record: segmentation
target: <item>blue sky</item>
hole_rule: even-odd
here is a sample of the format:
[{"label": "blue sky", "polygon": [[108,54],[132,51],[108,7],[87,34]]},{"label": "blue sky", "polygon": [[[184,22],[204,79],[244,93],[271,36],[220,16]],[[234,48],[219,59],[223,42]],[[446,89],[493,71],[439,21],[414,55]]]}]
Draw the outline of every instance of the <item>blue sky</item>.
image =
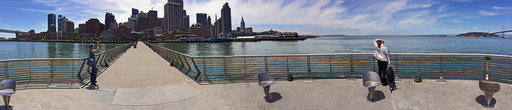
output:
[{"label": "blue sky", "polygon": [[[393,35],[443,34],[458,34],[472,31],[491,32],[502,30],[503,24],[507,30],[512,29],[512,1],[507,0],[184,0],[184,8],[190,16],[190,24],[196,24],[195,13],[206,13],[214,19],[216,14],[220,18],[220,10],[223,4],[227,1],[231,8],[233,29],[239,26],[241,17],[243,16],[247,27],[253,27],[255,31],[262,31],[272,29],[280,31],[295,31],[301,34],[315,34],[319,35],[334,34],[357,35],[374,35],[378,34]],[[97,18],[104,22],[105,11],[111,12],[115,15],[118,22],[126,22],[131,12],[131,7],[146,12],[153,8],[158,11],[158,17],[163,17],[163,7],[167,0],[0,0],[0,8],[2,16],[0,20],[0,29],[6,29],[26,31],[33,29],[37,32],[47,31],[47,13],[53,13],[60,14],[66,17],[77,25],[84,22],[90,18]],[[14,34],[0,33],[0,37],[14,37]]]}]

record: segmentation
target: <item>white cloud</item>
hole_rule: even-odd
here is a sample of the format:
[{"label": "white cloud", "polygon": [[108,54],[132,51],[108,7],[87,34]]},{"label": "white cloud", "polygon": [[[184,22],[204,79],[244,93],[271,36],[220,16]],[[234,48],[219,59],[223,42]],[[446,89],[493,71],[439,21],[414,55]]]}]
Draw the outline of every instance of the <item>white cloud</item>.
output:
[{"label": "white cloud", "polygon": [[476,25],[471,28],[476,29],[478,28],[478,25]]},{"label": "white cloud", "polygon": [[512,10],[512,7],[502,7],[494,6],[493,9],[504,10]]},{"label": "white cloud", "polygon": [[454,19],[450,20],[450,22],[455,23],[460,23],[464,21],[462,21],[457,19]]},{"label": "white cloud", "polygon": [[448,9],[447,5],[443,5],[438,8],[438,12],[444,12]]},{"label": "white cloud", "polygon": [[[313,32],[323,32],[324,29],[339,30],[347,30],[335,32],[354,32],[371,34],[377,32],[385,33],[390,31],[397,26],[412,25],[428,25],[436,23],[438,19],[452,15],[443,13],[448,9],[446,5],[441,5],[437,11],[427,11],[432,7],[439,3],[430,1],[388,0],[384,1],[378,0],[371,1],[351,0],[296,0],[292,1],[286,0],[229,0],[229,5],[231,9],[232,24],[233,28],[239,26],[240,19],[243,15],[247,26],[252,27],[256,30],[273,28],[273,26],[293,26],[306,27],[304,26],[319,27],[318,31],[310,31]],[[67,0],[63,1],[57,0],[52,1],[46,0],[37,0],[35,1],[56,8],[52,10],[43,11],[64,15],[77,24],[83,23],[90,18],[98,18],[102,23],[106,12],[111,12],[115,15],[118,22],[125,22],[131,14],[131,8],[136,8],[142,11],[146,12],[152,8],[158,11],[158,16],[163,18],[163,8],[167,0],[125,0],[121,1],[113,0]],[[207,13],[215,22],[215,14],[220,17],[220,11],[223,5],[227,1],[221,0],[184,0],[184,8],[190,17],[190,24],[196,24],[196,13]],[[288,28],[288,31],[299,31],[298,28]],[[265,25],[269,27],[253,27],[256,26],[263,26]]]},{"label": "white cloud", "polygon": [[478,13],[485,16],[491,16],[498,15],[500,14],[492,12],[480,10],[479,11]]}]

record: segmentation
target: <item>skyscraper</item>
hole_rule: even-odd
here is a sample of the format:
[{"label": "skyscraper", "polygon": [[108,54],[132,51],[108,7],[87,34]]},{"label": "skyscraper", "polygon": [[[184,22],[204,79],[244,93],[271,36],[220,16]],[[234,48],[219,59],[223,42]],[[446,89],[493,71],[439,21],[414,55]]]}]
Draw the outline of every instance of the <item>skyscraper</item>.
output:
[{"label": "skyscraper", "polygon": [[181,30],[183,27],[183,4],[183,0],[168,0],[168,1],[164,6],[164,33],[169,33],[169,34],[181,31]]},{"label": "skyscraper", "polygon": [[157,26],[158,20],[157,15],[157,11],[155,10],[151,10],[147,13],[148,15],[148,24],[149,22],[148,26],[150,26],[147,28],[152,29],[156,26]]},{"label": "skyscraper", "polygon": [[68,20],[67,22],[66,20],[66,27],[65,25],[66,29],[65,28],[66,31],[64,32],[73,33],[75,32],[74,23],[74,22]]},{"label": "skyscraper", "polygon": [[56,32],[55,28],[52,29],[50,26],[53,24],[55,27],[56,23],[56,15],[54,13],[50,13],[49,15],[48,13],[48,28],[47,32]]},{"label": "skyscraper", "polygon": [[67,32],[67,22],[68,20],[65,16],[59,15],[58,22],[58,31],[65,32]]},{"label": "skyscraper", "polygon": [[190,18],[189,20],[189,15],[186,14],[186,10],[184,10],[183,13],[183,21],[184,19],[183,23],[183,27],[186,31],[190,25],[189,26]]},{"label": "skyscraper", "polygon": [[243,17],[242,17],[240,25],[241,30],[240,28],[240,33],[245,33],[246,32],[245,27],[245,23]]},{"label": "skyscraper", "polygon": [[139,10],[134,8],[132,8],[132,15],[130,16],[136,16],[139,12]]},{"label": "skyscraper", "polygon": [[98,19],[94,18],[92,18],[87,21],[86,22],[86,27],[85,25],[86,31],[86,33],[90,33],[95,35],[96,37],[100,35],[102,31],[100,27],[101,25]]},{"label": "skyscraper", "polygon": [[207,24],[207,14],[205,13],[197,13],[196,16],[196,24],[208,25]]},{"label": "skyscraper", "polygon": [[221,10],[221,22],[222,20],[221,32],[223,32],[228,33],[232,31],[231,16],[231,11],[230,6],[229,8],[227,1],[223,6],[223,8]]},{"label": "skyscraper", "polygon": [[105,25],[104,30],[109,30],[111,25],[111,23],[113,23],[114,22],[115,24],[115,17],[112,13],[108,12],[105,14]]},{"label": "skyscraper", "polygon": [[58,15],[58,21],[57,19],[58,24],[57,25],[57,29],[58,31],[62,31],[63,29],[63,25],[64,23],[62,21],[63,16],[62,15]]},{"label": "skyscraper", "polygon": [[141,11],[141,12],[137,14],[137,20],[136,31],[142,31],[148,29],[149,29],[148,20],[148,14]]}]

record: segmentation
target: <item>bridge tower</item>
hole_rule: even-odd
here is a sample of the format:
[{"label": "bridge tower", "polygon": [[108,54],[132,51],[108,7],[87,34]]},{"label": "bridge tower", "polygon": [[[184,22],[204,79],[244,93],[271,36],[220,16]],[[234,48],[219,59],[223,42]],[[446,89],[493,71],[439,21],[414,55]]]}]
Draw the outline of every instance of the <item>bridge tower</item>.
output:
[{"label": "bridge tower", "polygon": [[505,25],[503,25],[502,28],[503,33],[502,34],[502,38],[506,37],[504,35],[505,32],[503,32],[507,29],[505,29]]}]

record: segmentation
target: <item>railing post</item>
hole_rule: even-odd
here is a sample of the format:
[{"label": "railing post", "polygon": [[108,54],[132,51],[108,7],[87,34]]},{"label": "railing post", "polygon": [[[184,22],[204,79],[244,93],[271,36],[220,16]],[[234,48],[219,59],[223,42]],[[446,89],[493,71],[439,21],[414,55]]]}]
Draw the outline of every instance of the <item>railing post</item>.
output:
[{"label": "railing post", "polygon": [[84,79],[81,77],[81,74],[86,61],[86,58],[85,60],[84,58],[81,66],[78,72],[77,77],[77,79],[78,77],[80,81],[83,82]]},{"label": "railing post", "polygon": [[8,62],[4,62],[5,71],[6,75],[6,79],[9,79],[9,75]]},{"label": "railing post", "polygon": [[328,56],[329,60],[329,63],[330,73],[334,72],[332,70],[332,62],[331,55]]},{"label": "railing post", "polygon": [[181,65],[180,70],[185,66],[181,58],[179,57],[182,56],[182,57],[184,56],[180,55],[177,53],[175,54],[178,54],[177,56],[180,61],[180,62],[182,66]]},{"label": "railing post", "polygon": [[353,67],[354,69],[353,64],[353,55],[349,55],[350,59],[350,77],[347,78],[347,81],[351,82],[355,82],[356,80],[356,78],[354,76],[354,71]]},{"label": "railing post", "polygon": [[223,62],[224,60],[223,64],[224,68],[224,79],[227,80],[227,67],[226,62],[227,64],[226,57],[223,57]]},{"label": "railing post", "polygon": [[201,73],[196,64],[194,58],[191,58],[193,64],[196,70],[196,74],[197,73],[195,77],[194,76],[194,80],[196,80],[197,82],[197,80],[201,74]]},{"label": "railing post", "polygon": [[269,73],[268,72],[268,60],[266,55],[264,58],[265,70],[265,72]]},{"label": "railing post", "polygon": [[246,57],[242,57],[244,58],[244,71],[246,75],[248,75],[247,72],[247,68]]},{"label": "railing post", "polygon": [[289,58],[290,57],[286,56],[286,62],[287,66],[286,64],[287,70],[287,74],[289,74],[290,73],[289,68]]},{"label": "railing post", "polygon": [[440,69],[439,67],[440,71],[440,79],[437,80],[438,83],[445,83],[446,81],[447,80],[443,79],[443,74],[444,76],[443,71],[444,73],[443,69],[444,71],[443,67],[444,69],[443,64],[443,56],[442,55],[438,56],[440,57]]},{"label": "railing post", "polygon": [[310,79],[311,77],[311,67],[310,60],[310,56],[307,56],[307,61],[308,75]]},{"label": "railing post", "polygon": [[188,68],[188,70],[185,74],[185,75],[189,75],[188,74],[191,70],[192,69],[189,64],[187,60],[187,57],[183,56]]}]

